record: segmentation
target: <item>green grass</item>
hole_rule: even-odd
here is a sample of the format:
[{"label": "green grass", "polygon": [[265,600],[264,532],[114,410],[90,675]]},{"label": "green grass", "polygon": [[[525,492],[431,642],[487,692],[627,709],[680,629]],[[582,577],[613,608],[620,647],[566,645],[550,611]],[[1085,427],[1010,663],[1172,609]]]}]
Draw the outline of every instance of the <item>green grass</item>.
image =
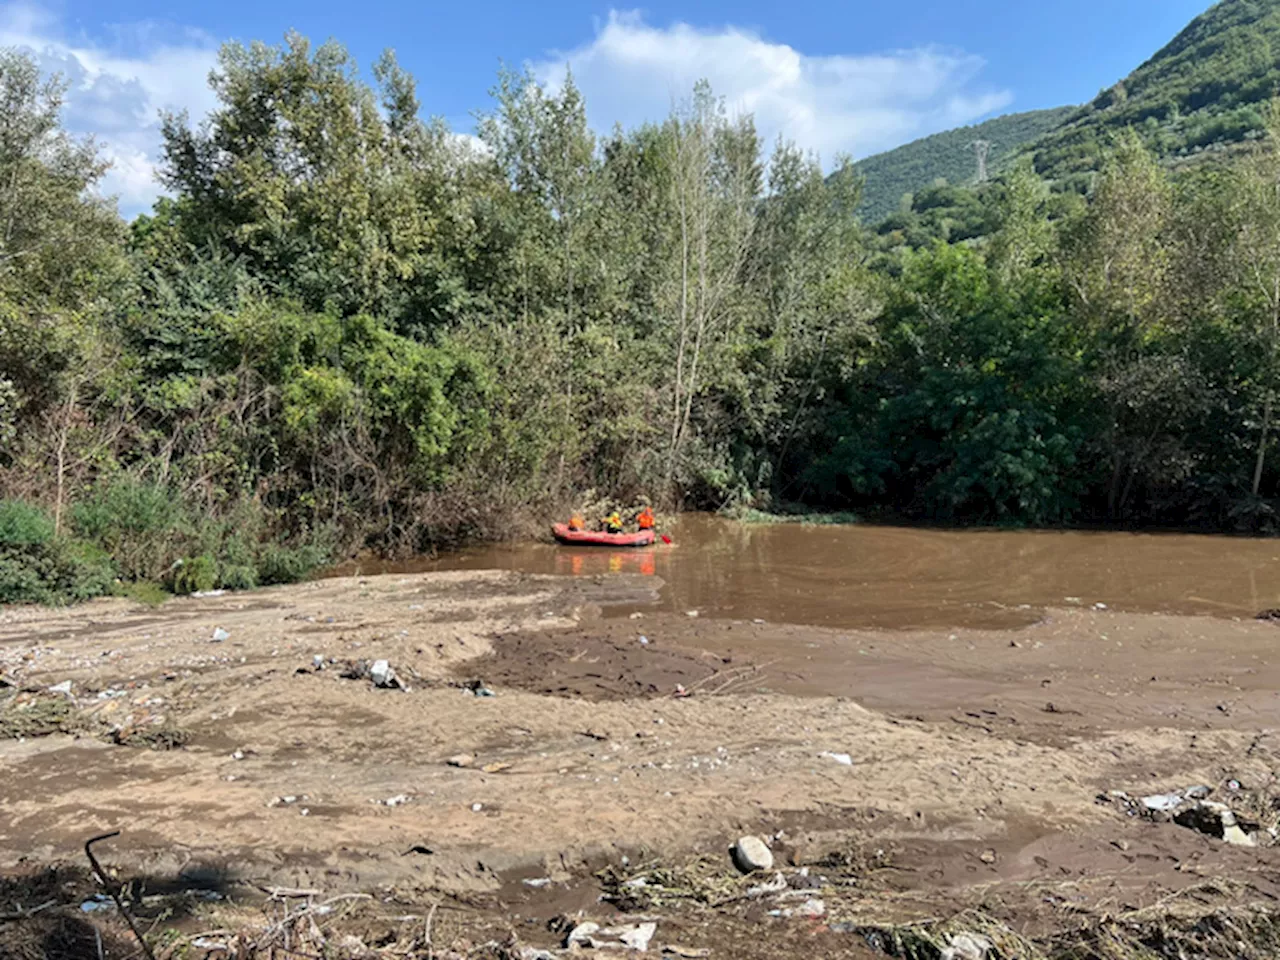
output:
[{"label": "green grass", "polygon": [[848,512],[813,512],[773,513],[752,508],[727,511],[724,515],[743,525],[796,524],[819,526],[832,525],[851,525],[859,522],[858,515]]},{"label": "green grass", "polygon": [[159,607],[174,596],[161,585],[150,581],[139,581],[141,582],[123,583],[117,585],[116,594],[150,607]]}]

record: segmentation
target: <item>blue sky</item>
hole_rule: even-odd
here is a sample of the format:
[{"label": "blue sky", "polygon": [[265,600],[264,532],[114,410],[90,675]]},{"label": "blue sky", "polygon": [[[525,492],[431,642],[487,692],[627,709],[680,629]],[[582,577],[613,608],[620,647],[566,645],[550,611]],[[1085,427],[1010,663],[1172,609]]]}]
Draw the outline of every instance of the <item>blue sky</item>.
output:
[{"label": "blue sky", "polygon": [[410,0],[287,0],[181,5],[153,0],[0,0],[0,43],[34,50],[47,70],[60,70],[72,80],[66,122],[75,131],[96,134],[115,165],[105,185],[130,215],[154,200],[159,108],[185,108],[199,116],[213,105],[204,83],[218,44],[228,39],[277,41],[291,27],[317,40],[338,38],[365,67],[388,45],[417,78],[425,112],[445,117],[459,132],[470,132],[472,110],[483,109],[499,61],[529,65],[550,83],[570,64],[587,97],[590,119],[600,129],[658,118],[703,75],[738,109],[751,109],[766,136],[783,135],[831,160],[839,151],[861,157],[934,132],[1006,112],[1082,102],[1141,63],[1209,4],[1206,0],[1079,0],[1073,3],[1014,0],[924,0],[823,2],[649,3],[642,6],[573,0],[550,3],[427,3]]}]

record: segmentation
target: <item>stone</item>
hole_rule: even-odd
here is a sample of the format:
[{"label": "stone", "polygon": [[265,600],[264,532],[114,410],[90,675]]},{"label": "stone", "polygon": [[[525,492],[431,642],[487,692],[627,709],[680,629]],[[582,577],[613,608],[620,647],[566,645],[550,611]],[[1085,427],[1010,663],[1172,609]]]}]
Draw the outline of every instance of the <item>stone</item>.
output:
[{"label": "stone", "polygon": [[647,952],[649,944],[656,933],[657,926],[656,922],[645,922],[628,929],[620,934],[618,938],[623,945],[630,949],[640,952]]},{"label": "stone", "polygon": [[473,754],[465,753],[461,753],[448,758],[446,761],[448,765],[459,768],[466,768],[473,765],[476,759]]},{"label": "stone", "polygon": [[569,948],[578,944],[589,945],[591,941],[591,937],[600,930],[600,925],[594,922],[588,921],[575,926],[567,935],[563,946]]},{"label": "stone", "polygon": [[980,935],[962,932],[954,935],[950,938],[950,945],[940,953],[943,960],[985,960],[992,949],[994,945],[990,939]]},{"label": "stone", "polygon": [[982,863],[989,865],[996,863],[997,859],[996,850],[988,848],[983,851],[980,856],[980,859]]},{"label": "stone", "polygon": [[370,669],[370,677],[375,686],[380,687],[389,687],[395,684],[395,675],[394,671],[387,660],[375,660]]},{"label": "stone", "polygon": [[754,836],[744,836],[738,840],[732,849],[732,860],[739,871],[745,874],[772,869],[774,861],[773,855],[763,840]]}]

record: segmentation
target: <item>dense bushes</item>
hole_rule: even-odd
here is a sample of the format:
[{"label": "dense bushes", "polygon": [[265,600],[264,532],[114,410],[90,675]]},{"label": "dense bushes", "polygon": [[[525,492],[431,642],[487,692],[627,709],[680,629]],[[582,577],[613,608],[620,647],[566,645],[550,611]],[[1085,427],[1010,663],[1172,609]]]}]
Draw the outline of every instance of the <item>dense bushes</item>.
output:
[{"label": "dense bushes", "polygon": [[109,592],[115,576],[110,557],[94,545],[56,535],[52,518],[36,507],[17,501],[0,501],[0,603],[65,603],[86,600]]}]

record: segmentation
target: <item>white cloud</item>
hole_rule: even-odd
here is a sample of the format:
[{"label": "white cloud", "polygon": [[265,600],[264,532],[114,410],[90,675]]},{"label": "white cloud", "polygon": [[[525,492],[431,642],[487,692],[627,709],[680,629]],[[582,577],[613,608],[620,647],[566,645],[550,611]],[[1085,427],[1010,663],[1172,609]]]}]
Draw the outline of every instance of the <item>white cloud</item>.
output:
[{"label": "white cloud", "polygon": [[197,31],[152,22],[113,27],[105,37],[72,36],[60,22],[42,10],[23,1],[0,5],[0,46],[23,48],[33,53],[45,73],[61,72],[70,84],[63,113],[64,125],[73,133],[94,135],[112,167],[101,184],[102,193],[118,196],[121,212],[127,217],[149,208],[162,191],[154,173],[161,154],[160,111],[185,109],[198,119],[213,107],[215,100],[206,80],[215,62],[217,46],[213,39]]},{"label": "white cloud", "polygon": [[590,43],[532,64],[534,74],[554,88],[569,67],[586,100],[590,120],[599,129],[608,129],[616,121],[628,127],[665,117],[673,102],[687,98],[697,80],[705,78],[733,111],[751,111],[767,144],[779,135],[819,154],[828,165],[840,151],[863,157],[938,131],[968,123],[1009,105],[1012,94],[980,84],[977,77],[986,63],[978,56],[936,47],[863,55],[811,56],[734,26],[705,30],[681,22],[662,29],[647,25],[638,13],[613,11]]}]

